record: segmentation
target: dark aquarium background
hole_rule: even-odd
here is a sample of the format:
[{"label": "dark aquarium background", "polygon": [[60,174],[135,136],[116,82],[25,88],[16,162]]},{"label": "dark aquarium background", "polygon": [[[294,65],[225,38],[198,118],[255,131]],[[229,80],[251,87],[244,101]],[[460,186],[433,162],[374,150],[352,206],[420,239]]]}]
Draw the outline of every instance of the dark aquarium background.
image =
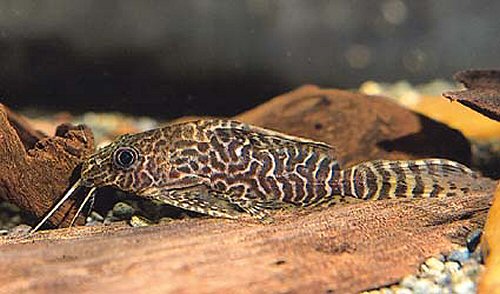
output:
[{"label": "dark aquarium background", "polygon": [[500,67],[500,1],[432,0],[416,1],[391,0],[379,1],[277,1],[255,0],[227,1],[206,0],[160,1],[16,1],[0,1],[0,101],[16,109],[33,107],[53,110],[90,111],[120,111],[137,114],[147,114],[165,119],[187,115],[232,115],[254,106],[274,96],[304,84],[312,83],[327,87],[354,88],[369,79],[388,82],[407,80],[413,83],[425,82],[438,78],[450,79],[454,72],[468,68]]}]

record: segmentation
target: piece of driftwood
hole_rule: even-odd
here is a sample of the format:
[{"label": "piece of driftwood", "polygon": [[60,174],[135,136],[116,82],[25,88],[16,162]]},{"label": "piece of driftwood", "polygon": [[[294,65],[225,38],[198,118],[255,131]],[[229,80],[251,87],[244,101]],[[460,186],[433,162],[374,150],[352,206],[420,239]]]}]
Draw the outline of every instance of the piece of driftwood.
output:
[{"label": "piece of driftwood", "polygon": [[[48,137],[37,131],[32,129],[27,121],[0,103],[0,198],[12,202],[24,210],[32,213],[38,217],[42,217],[62,195],[69,185],[72,173],[77,165],[81,162],[81,158],[93,151],[93,137],[91,132],[87,127],[64,125],[59,126],[54,137]],[[73,205],[74,199],[70,199],[54,216],[50,221],[58,225],[68,224],[76,210]],[[79,221],[83,220],[82,216]]]},{"label": "piece of driftwood", "polygon": [[6,293],[22,292],[37,293],[75,292],[180,293],[352,293],[394,283],[404,276],[414,272],[425,258],[451,249],[454,243],[463,244],[467,233],[482,226],[492,197],[492,192],[463,197],[412,201],[380,201],[333,207],[307,213],[303,211],[277,215],[275,223],[267,225],[219,219],[187,219],[145,228],[126,228],[122,226],[100,227],[79,227],[41,232],[29,238],[11,237],[0,238],[0,290]]},{"label": "piece of driftwood", "polygon": [[429,118],[404,108],[384,97],[370,96],[347,91],[328,89],[321,89],[315,86],[304,86],[294,91],[277,97],[253,109],[234,117],[246,122],[300,136],[304,136],[329,143],[336,148],[341,166],[345,167],[363,161],[379,159],[401,159],[435,157],[441,157],[455,160],[466,164],[470,163],[471,156],[469,143],[460,132]]},{"label": "piece of driftwood", "polygon": [[455,100],[472,109],[488,117],[497,121],[500,121],[500,70],[465,70],[455,74],[454,79],[463,84],[468,89],[459,91],[450,91],[443,93],[443,96],[453,101]]}]

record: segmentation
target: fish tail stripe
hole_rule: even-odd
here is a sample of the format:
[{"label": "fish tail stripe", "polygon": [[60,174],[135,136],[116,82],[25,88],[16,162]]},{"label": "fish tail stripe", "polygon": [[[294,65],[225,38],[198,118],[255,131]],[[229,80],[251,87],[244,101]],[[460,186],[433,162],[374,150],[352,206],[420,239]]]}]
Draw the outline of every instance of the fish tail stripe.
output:
[{"label": "fish tail stripe", "polygon": [[343,190],[344,188],[344,194],[342,195],[353,195],[352,191],[353,189],[353,182],[354,170],[352,169],[348,169],[346,174],[344,174],[344,179],[343,183],[344,185]]},{"label": "fish tail stripe", "polygon": [[359,198],[363,199],[366,189],[366,177],[361,174],[363,173],[362,169],[355,168],[351,178],[351,183],[353,195],[357,198]]},{"label": "fish tail stripe", "polygon": [[401,166],[401,162],[397,161],[395,161],[390,164],[391,171],[392,170],[395,175],[396,179],[395,188],[392,195],[391,196],[396,198],[401,197],[407,197],[408,189],[407,176],[406,178],[407,173],[405,171]]},{"label": "fish tail stripe", "polygon": [[370,199],[374,199],[372,200],[378,199],[383,188],[384,182],[384,172],[383,168],[384,162],[380,161],[374,161],[376,162],[366,164],[366,181],[365,181],[369,191],[365,194],[363,199],[369,200]]},{"label": "fish tail stripe", "polygon": [[364,194],[362,195],[362,199],[371,199],[376,196],[379,190],[382,178],[382,177],[377,171],[375,167],[374,169],[374,164],[368,163],[363,167],[364,175],[359,178],[363,178],[363,182],[361,183],[365,186],[364,189]]},{"label": "fish tail stripe", "polygon": [[349,195],[352,195],[358,197],[360,197],[356,194],[355,187],[356,189],[356,184],[355,179],[356,175],[359,171],[356,169],[352,169],[349,175],[349,191],[347,191],[345,192]]},{"label": "fish tail stripe", "polygon": [[408,176],[415,178],[414,179],[414,185],[409,196],[409,198],[418,198],[422,197],[425,191],[424,183],[421,176],[417,165],[412,167],[410,167],[410,168],[413,173]]},{"label": "fish tail stripe", "polygon": [[434,198],[439,197],[440,193],[445,189],[436,181],[435,180],[432,189],[432,190],[429,195],[430,198]]},{"label": "fish tail stripe", "polygon": [[337,188],[339,191],[340,195],[346,195],[345,192],[345,181],[346,183],[345,176],[345,172],[346,171],[342,170],[339,172],[339,176],[336,182],[332,177],[332,181],[331,179],[330,184],[331,185],[333,190],[335,190],[335,186],[339,188]]},{"label": "fish tail stripe", "polygon": [[381,185],[379,193],[376,195],[376,199],[380,200],[385,199],[391,198],[391,195],[394,195],[394,192],[396,188],[396,175],[392,170],[389,165],[384,165],[380,167],[380,172],[382,176],[382,185]]},{"label": "fish tail stripe", "polygon": [[351,178],[352,173],[353,175],[353,170],[354,169],[350,168],[349,169],[341,171],[341,176],[339,179],[339,183],[341,194],[341,195],[345,196],[349,196],[352,195]]}]

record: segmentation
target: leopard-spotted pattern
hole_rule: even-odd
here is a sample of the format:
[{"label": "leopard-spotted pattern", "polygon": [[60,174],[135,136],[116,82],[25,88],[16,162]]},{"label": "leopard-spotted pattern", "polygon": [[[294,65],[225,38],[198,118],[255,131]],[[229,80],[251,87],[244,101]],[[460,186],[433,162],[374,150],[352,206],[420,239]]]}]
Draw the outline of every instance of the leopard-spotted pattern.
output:
[{"label": "leopard-spotted pattern", "polygon": [[79,187],[89,187],[88,191],[71,223],[70,227],[87,202],[91,201],[96,189],[105,186],[111,186],[145,198],[156,199],[171,205],[217,217],[236,218],[249,214],[265,222],[272,219],[267,213],[268,209],[341,203],[357,201],[393,198],[430,198],[456,196],[489,189],[477,182],[478,175],[464,165],[445,159],[431,159],[396,161],[378,160],[364,162],[346,169],[340,169],[333,155],[332,147],[327,144],[284,134],[231,120],[201,120],[197,121],[175,124],[137,134],[121,136],[109,145],[99,150],[83,162],[80,177],[36,226],[30,232],[36,232]]},{"label": "leopard-spotted pattern", "polygon": [[[324,143],[296,137],[230,120],[200,120],[172,125],[133,135],[125,135],[97,152],[84,162],[81,175],[82,185],[90,187],[110,186],[145,197],[157,199],[175,206],[215,216],[238,218],[242,210],[260,219],[266,219],[265,209],[292,206],[308,206],[326,202],[333,203],[345,201],[347,196],[358,199],[410,198],[451,196],[470,191],[469,184],[457,188],[453,177],[465,175],[475,178],[475,174],[465,166],[452,161],[441,159],[432,159],[409,161],[371,161],[340,171],[330,146]],[[122,166],[118,157],[123,150],[132,154],[133,163],[129,166]]]}]

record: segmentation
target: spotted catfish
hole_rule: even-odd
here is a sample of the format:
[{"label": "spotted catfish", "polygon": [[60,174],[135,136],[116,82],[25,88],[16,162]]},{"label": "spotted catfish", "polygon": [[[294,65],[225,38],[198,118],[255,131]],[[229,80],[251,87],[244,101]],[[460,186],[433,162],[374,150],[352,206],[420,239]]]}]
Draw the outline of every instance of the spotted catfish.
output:
[{"label": "spotted catfish", "polygon": [[366,162],[341,171],[336,160],[333,156],[332,147],[325,143],[297,137],[231,120],[213,119],[173,124],[141,133],[130,135],[123,135],[85,160],[82,166],[81,177],[32,231],[37,230],[78,187],[88,187],[89,191],[78,211],[77,216],[98,187],[111,186],[144,198],[155,199],[177,207],[213,216],[236,219],[248,214],[263,221],[270,220],[267,210],[294,206],[305,207],[321,204],[333,204],[354,199],[361,200],[395,198],[444,197],[472,191],[469,181],[455,181],[460,177],[475,178],[475,173],[459,163],[442,159],[430,159],[410,161],[385,161],[381,160]]}]

